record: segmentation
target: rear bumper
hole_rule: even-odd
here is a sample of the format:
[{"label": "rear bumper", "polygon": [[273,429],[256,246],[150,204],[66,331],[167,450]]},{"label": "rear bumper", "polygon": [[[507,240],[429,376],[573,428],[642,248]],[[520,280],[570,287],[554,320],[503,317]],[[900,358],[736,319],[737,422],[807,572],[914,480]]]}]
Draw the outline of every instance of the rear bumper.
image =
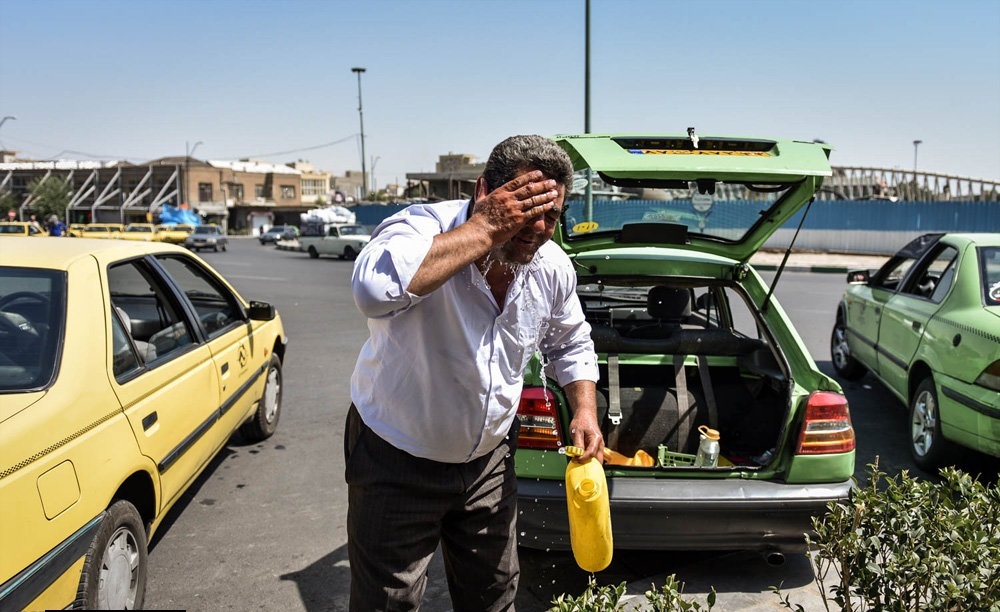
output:
[{"label": "rear bumper", "polygon": [[[758,550],[791,553],[805,551],[804,534],[812,532],[812,518],[825,512],[828,502],[847,499],[853,485],[851,481],[829,484],[790,485],[765,481],[680,479],[617,478],[609,481],[612,530],[615,549],[702,550]],[[518,522],[519,544],[529,548],[568,550],[570,546],[564,482],[529,479],[518,479]]]}]

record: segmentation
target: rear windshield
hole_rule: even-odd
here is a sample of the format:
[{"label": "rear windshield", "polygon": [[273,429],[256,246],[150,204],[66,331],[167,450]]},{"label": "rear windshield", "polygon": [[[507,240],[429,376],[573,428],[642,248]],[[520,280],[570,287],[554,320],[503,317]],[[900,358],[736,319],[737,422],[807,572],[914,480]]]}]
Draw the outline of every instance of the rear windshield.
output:
[{"label": "rear windshield", "polygon": [[791,185],[756,185],[734,184],[717,181],[674,181],[667,185],[660,184],[620,186],[594,183],[591,210],[588,214],[583,191],[587,183],[584,177],[581,188],[579,178],[574,184],[574,188],[567,200],[564,218],[564,233],[570,240],[584,238],[603,232],[618,232],[625,224],[642,223],[659,223],[685,225],[688,233],[728,241],[739,241],[789,189]]},{"label": "rear windshield", "polygon": [[0,266],[0,393],[34,390],[46,387],[52,380],[56,367],[65,319],[65,275],[61,271]]},{"label": "rear windshield", "polygon": [[19,234],[24,234],[25,232],[24,227],[16,225],[0,225],[0,233]]},{"label": "rear windshield", "polygon": [[989,306],[995,306],[1000,305],[1000,247],[982,247],[978,249],[980,260],[980,266],[982,273],[982,287],[985,303]]}]

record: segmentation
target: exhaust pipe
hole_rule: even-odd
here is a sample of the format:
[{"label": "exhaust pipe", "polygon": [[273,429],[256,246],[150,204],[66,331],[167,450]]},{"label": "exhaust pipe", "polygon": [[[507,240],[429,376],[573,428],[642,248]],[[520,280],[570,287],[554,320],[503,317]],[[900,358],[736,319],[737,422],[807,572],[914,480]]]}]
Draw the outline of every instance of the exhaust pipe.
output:
[{"label": "exhaust pipe", "polygon": [[781,567],[785,562],[785,557],[783,553],[775,548],[762,552],[765,562],[772,567]]}]

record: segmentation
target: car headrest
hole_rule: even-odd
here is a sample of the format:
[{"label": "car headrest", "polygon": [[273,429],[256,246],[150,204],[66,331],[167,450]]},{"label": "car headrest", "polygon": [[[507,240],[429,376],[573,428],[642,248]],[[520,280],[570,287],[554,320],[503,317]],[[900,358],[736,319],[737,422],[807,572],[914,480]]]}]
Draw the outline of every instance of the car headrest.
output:
[{"label": "car headrest", "polygon": [[691,314],[690,290],[686,289],[675,288],[664,286],[653,286],[647,296],[647,312],[652,318],[670,321],[679,322]]}]

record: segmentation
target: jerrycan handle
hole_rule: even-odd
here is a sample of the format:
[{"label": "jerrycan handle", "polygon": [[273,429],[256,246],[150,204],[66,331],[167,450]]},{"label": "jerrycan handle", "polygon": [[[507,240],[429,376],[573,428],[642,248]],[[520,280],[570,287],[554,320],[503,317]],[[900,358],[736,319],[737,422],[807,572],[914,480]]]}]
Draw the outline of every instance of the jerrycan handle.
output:
[{"label": "jerrycan handle", "polygon": [[585,450],[579,447],[573,446],[564,446],[565,456],[573,458],[583,456]]}]

